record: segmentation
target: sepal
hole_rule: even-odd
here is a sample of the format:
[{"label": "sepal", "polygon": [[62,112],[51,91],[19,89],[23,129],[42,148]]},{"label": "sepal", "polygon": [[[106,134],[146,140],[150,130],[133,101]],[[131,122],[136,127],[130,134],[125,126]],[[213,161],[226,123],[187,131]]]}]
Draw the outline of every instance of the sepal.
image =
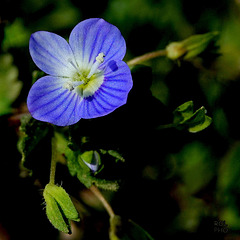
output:
[{"label": "sepal", "polygon": [[57,186],[53,184],[47,184],[44,190],[43,194],[46,204],[46,213],[49,220],[55,228],[56,228],[60,231],[67,233],[71,233],[71,229],[70,220],[76,221],[80,221],[79,215],[69,196],[63,188],[59,186]]}]

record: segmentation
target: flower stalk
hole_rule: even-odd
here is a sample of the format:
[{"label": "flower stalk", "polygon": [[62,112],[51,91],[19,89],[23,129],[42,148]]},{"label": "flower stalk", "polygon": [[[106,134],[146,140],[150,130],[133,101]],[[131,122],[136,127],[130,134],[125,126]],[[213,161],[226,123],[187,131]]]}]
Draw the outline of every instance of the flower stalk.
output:
[{"label": "flower stalk", "polygon": [[97,187],[93,185],[89,188],[95,196],[100,200],[108,214],[109,214],[111,220],[112,219],[115,217],[115,214],[112,208],[108,202]]},{"label": "flower stalk", "polygon": [[50,179],[49,183],[54,185],[55,184],[55,180],[56,164],[57,164],[56,153],[57,149],[56,151],[56,140],[55,136],[53,136],[51,141],[52,147],[51,163],[50,172]]},{"label": "flower stalk", "polygon": [[132,59],[129,61],[127,63],[129,67],[132,67],[136,65],[149,60],[152,59],[163,56],[166,56],[167,52],[165,49],[164,50],[160,50],[148,53],[145,54]]}]

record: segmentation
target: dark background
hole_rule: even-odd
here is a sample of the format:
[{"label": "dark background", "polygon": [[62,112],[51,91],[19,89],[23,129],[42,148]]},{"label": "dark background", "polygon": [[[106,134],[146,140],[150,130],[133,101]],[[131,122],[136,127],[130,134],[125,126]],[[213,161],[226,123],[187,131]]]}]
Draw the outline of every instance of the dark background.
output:
[{"label": "dark background", "polygon": [[[31,33],[41,30],[55,32],[67,39],[73,27],[82,20],[93,17],[101,17],[119,28],[127,43],[126,61],[144,53],[165,48],[171,41],[180,41],[194,34],[216,31],[220,32],[218,56],[209,51],[190,61],[178,64],[164,57],[146,62],[146,66],[133,70],[134,85],[129,95],[128,103],[108,116],[90,120],[80,120],[75,135],[90,137],[93,147],[119,150],[125,158],[125,163],[103,160],[105,166],[99,177],[122,180],[118,192],[104,192],[115,212],[125,219],[131,219],[143,227],[156,239],[203,239],[209,236],[213,239],[240,239],[240,143],[239,139],[240,67],[240,2],[236,0],[189,1],[185,0],[114,0],[110,1],[44,0],[2,0],[0,8],[0,40],[1,44],[0,65],[0,133],[1,138],[0,181],[0,239],[108,239],[109,220],[106,212],[92,195],[77,179],[71,178],[65,166],[60,164],[57,170],[57,180],[79,203],[82,221],[73,226],[74,234],[70,236],[58,233],[47,220],[44,209],[42,191],[48,180],[50,158],[48,141],[40,146],[33,156],[35,170],[32,175],[21,167],[21,158],[17,145],[20,134],[18,129],[21,117],[27,113],[26,102],[27,95],[32,83],[32,72],[37,69],[29,56],[28,43]],[[172,123],[172,112],[176,107],[192,99],[197,110],[204,105],[213,119],[211,126],[205,130],[195,134],[174,129],[157,130],[158,125]],[[228,226],[215,229],[214,221],[224,221]]]}]

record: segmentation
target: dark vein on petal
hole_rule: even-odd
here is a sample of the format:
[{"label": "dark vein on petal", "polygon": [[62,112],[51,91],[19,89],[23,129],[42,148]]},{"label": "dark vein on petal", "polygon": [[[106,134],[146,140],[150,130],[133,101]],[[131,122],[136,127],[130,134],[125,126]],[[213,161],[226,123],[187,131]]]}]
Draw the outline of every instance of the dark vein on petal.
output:
[{"label": "dark vein on petal", "polygon": [[58,99],[59,98],[67,92],[65,91],[63,92],[59,95],[58,95],[49,102],[46,103],[40,106],[39,106],[35,109],[32,111],[36,111],[45,106],[52,103]]},{"label": "dark vein on petal", "polygon": [[47,92],[47,94],[45,93],[46,94],[42,94],[38,96],[35,95],[36,98],[30,103],[32,104],[40,99],[48,94],[50,94],[56,91],[61,89],[63,87],[60,87],[51,91]]},{"label": "dark vein on petal", "polygon": [[107,91],[105,91],[102,87],[101,90],[103,92],[107,95],[109,95],[109,96],[119,100],[122,100],[122,97],[119,97],[112,94]]},{"label": "dark vein on petal", "polygon": [[61,105],[62,105],[64,101],[68,98],[71,93],[71,91],[57,106],[51,110],[46,113],[40,116],[42,117],[49,114],[49,113],[53,112]]},{"label": "dark vein on petal", "polygon": [[[74,93],[73,95],[67,104],[67,106],[65,107],[60,115],[54,118],[55,119],[60,118],[63,114],[69,107],[70,103],[71,104],[74,97]],[[68,122],[70,118],[69,116],[68,120]]]}]

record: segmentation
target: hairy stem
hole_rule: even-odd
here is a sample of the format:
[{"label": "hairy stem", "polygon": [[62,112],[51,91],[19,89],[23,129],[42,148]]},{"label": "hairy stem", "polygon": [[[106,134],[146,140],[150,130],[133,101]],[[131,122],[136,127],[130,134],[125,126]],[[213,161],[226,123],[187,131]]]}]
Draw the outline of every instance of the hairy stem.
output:
[{"label": "hairy stem", "polygon": [[54,135],[52,138],[51,144],[52,142],[52,153],[51,160],[50,175],[50,179],[49,183],[51,184],[55,184],[55,178],[56,166],[57,162],[56,157],[56,139]]},{"label": "hairy stem", "polygon": [[104,197],[97,187],[93,185],[90,188],[90,189],[95,196],[99,199],[108,213],[110,217],[111,220],[115,215],[115,214],[112,208],[108,202]]},{"label": "hairy stem", "polygon": [[127,63],[130,67],[143,62],[148,60],[162,56],[166,56],[167,53],[166,50],[159,50],[157,51],[156,51],[148,53],[145,54],[132,59],[133,60],[128,61]]}]

